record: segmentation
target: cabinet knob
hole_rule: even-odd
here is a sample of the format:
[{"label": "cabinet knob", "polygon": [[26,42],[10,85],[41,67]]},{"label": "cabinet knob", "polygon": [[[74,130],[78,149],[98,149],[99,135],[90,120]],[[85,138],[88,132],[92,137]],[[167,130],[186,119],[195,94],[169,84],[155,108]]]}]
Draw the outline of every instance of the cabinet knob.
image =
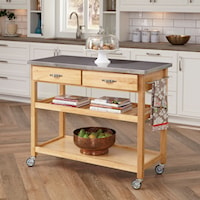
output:
[{"label": "cabinet knob", "polygon": [[102,79],[102,81],[107,83],[111,83],[118,82],[116,80],[104,79]]},{"label": "cabinet knob", "polygon": [[49,74],[50,77],[57,78],[63,77],[63,75],[59,74]]}]

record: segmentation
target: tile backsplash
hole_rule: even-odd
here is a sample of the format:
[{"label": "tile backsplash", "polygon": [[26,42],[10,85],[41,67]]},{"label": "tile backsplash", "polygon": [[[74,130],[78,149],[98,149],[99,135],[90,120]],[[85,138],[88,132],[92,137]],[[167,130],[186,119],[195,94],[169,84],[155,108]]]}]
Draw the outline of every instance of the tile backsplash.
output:
[{"label": "tile backsplash", "polygon": [[190,39],[189,43],[196,43],[200,44],[200,13],[166,13],[160,12],[162,13],[152,12],[134,12],[129,14],[129,39],[132,40],[132,34],[134,30],[138,29],[142,30],[146,29],[151,30],[159,30],[160,34],[160,40],[161,42],[165,42],[167,41],[165,37],[166,35],[171,34],[180,34],[191,35],[191,39]]},{"label": "tile backsplash", "polygon": [[[18,26],[17,32],[18,34],[27,35],[27,10],[24,9],[20,10],[22,9],[19,9],[15,10],[7,10],[10,12],[14,12],[16,17],[15,22]],[[0,22],[0,23],[4,24],[1,27],[1,29],[5,29],[0,31],[2,32],[0,33],[5,34],[6,32],[6,26],[9,21],[8,18],[4,17]]]}]

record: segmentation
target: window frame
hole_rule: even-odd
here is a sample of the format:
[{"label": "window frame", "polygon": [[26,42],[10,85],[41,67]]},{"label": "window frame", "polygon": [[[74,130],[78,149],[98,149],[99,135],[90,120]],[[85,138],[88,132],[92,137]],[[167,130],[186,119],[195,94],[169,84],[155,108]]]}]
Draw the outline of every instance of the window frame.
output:
[{"label": "window frame", "polygon": [[[61,3],[66,0],[56,0],[56,19],[56,29],[55,34],[57,38],[75,38],[76,36],[76,28],[66,28],[67,23],[66,22],[67,19],[62,18],[61,14],[62,15],[64,12],[64,11],[65,10],[60,10],[61,6]],[[83,31],[82,29],[83,34],[83,38],[87,38],[90,35],[98,32],[99,28],[96,29],[87,29],[88,26],[87,19],[89,13],[87,12],[85,13],[88,13],[84,15],[84,20],[85,24],[81,24],[79,25],[84,26]],[[87,10],[88,6],[88,0],[83,0],[84,4],[84,10]],[[61,27],[65,27],[65,28],[67,31],[66,32],[62,31],[61,32]],[[101,26],[101,16],[99,16],[99,27]],[[101,7],[101,1],[102,0],[99,0],[99,6]],[[100,8],[99,9],[100,14],[101,12],[101,8]],[[64,9],[65,6],[62,6],[62,9]]]}]

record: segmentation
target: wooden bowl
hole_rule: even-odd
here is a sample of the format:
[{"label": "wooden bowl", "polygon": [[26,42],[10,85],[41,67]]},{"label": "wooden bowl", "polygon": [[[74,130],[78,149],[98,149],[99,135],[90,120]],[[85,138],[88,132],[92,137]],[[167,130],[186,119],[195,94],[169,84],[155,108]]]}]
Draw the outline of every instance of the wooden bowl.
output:
[{"label": "wooden bowl", "polygon": [[189,41],[190,37],[189,35],[170,35],[166,36],[166,37],[170,44],[171,43],[173,45],[183,45],[187,43]]},{"label": "wooden bowl", "polygon": [[[83,127],[85,128],[81,128],[74,130],[74,143],[80,148],[80,152],[83,154],[90,155],[95,155],[93,156],[102,155],[108,153],[108,149],[115,143],[115,130],[103,127]],[[104,137],[99,135],[99,136],[92,136],[92,134],[93,132],[93,135],[100,129],[102,130],[102,135],[106,133],[107,135],[109,135]],[[85,130],[83,131],[87,132],[90,136],[91,134],[90,138],[88,135],[88,138],[84,138],[83,136],[79,136],[81,130]],[[98,138],[98,137],[101,137],[102,138]]]}]

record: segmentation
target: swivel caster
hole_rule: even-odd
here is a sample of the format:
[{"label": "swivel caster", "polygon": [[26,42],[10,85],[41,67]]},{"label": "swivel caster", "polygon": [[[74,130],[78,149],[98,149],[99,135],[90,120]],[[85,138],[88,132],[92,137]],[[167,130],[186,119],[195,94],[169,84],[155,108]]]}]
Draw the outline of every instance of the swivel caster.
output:
[{"label": "swivel caster", "polygon": [[139,190],[141,188],[143,179],[137,179],[132,182],[132,186],[135,190]]},{"label": "swivel caster", "polygon": [[164,170],[164,164],[159,164],[155,166],[155,170],[156,174],[161,175],[163,174]]},{"label": "swivel caster", "polygon": [[31,156],[33,157],[29,157],[26,161],[27,166],[30,167],[34,166],[35,162],[35,157]]}]

